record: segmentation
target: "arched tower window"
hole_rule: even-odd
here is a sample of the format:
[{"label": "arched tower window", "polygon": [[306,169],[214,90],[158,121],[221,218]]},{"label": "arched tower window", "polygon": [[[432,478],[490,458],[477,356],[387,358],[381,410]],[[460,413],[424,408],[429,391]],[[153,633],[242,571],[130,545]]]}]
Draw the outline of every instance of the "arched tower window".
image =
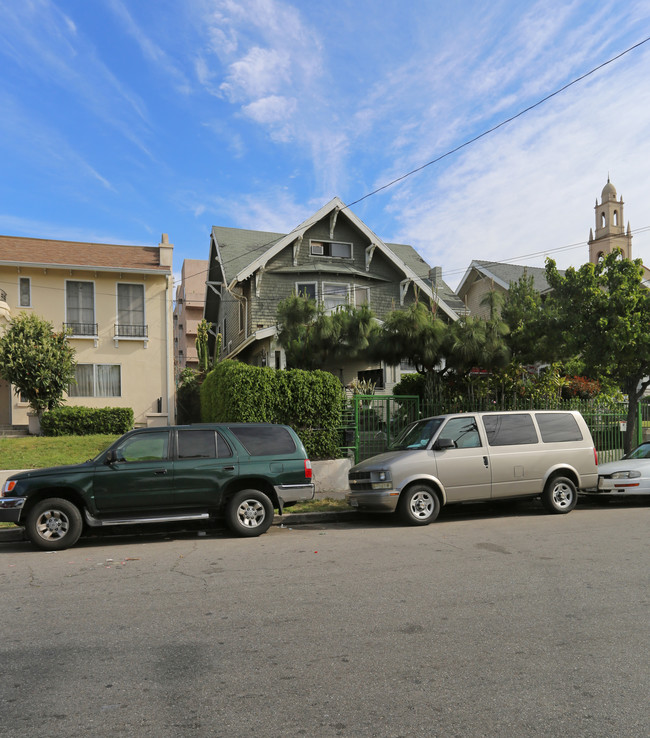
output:
[{"label": "arched tower window", "polygon": [[615,210],[613,213],[613,224],[614,226],[618,226],[618,212]]},{"label": "arched tower window", "polygon": [[607,223],[606,222],[606,216],[604,212],[602,212],[601,215],[601,226],[602,228],[606,227]]}]

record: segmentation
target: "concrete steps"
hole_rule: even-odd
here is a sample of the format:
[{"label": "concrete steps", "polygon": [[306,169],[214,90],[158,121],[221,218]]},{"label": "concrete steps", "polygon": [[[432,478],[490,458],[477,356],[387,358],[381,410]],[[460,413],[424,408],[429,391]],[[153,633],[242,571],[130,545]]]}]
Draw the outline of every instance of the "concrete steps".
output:
[{"label": "concrete steps", "polygon": [[0,424],[0,437],[20,437],[28,435],[28,426],[24,425],[12,425]]}]

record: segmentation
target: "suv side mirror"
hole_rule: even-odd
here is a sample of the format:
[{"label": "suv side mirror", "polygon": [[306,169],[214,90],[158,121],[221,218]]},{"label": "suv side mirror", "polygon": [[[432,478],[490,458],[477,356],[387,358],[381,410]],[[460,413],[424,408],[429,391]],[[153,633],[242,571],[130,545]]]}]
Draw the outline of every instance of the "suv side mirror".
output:
[{"label": "suv side mirror", "polygon": [[455,448],[455,443],[452,439],[448,438],[439,438],[433,446],[434,450],[444,450],[452,448]]},{"label": "suv side mirror", "polygon": [[116,453],[114,449],[110,449],[112,450],[109,450],[105,458],[104,463],[108,465],[109,464],[115,463],[117,459]]}]

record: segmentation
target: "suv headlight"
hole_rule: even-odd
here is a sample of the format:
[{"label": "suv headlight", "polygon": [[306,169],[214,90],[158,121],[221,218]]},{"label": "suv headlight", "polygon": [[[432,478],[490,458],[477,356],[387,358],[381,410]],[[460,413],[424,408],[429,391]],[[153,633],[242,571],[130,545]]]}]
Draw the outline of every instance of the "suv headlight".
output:
[{"label": "suv headlight", "polygon": [[612,479],[620,479],[637,478],[641,477],[641,472],[635,470],[632,471],[623,471],[612,473],[611,476]]},{"label": "suv headlight", "polygon": [[372,489],[388,489],[392,488],[392,478],[390,470],[376,470],[370,472],[370,485]]}]

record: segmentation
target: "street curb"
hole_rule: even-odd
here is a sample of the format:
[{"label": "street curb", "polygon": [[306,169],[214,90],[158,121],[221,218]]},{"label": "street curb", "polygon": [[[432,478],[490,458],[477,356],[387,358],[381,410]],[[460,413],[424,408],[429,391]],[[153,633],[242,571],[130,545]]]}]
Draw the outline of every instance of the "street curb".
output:
[{"label": "street curb", "polygon": [[[289,513],[282,516],[278,515],[274,516],[273,526],[286,528],[301,525],[327,523],[330,522],[343,522],[352,520],[359,514],[355,511],[352,510],[348,511],[313,512],[309,513]],[[0,529],[0,543],[19,542],[25,540],[24,531],[24,527],[16,527],[12,528],[4,528]]]}]

